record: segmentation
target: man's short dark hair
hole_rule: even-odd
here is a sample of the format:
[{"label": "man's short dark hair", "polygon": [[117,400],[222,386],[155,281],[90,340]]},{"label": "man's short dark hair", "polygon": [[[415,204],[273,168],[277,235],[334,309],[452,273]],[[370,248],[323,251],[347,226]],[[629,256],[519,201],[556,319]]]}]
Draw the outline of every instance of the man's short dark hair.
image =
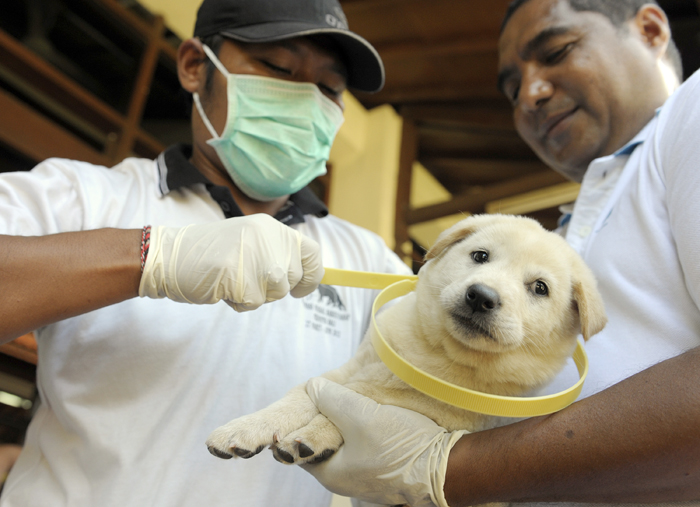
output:
[{"label": "man's short dark hair", "polygon": [[[604,15],[609,18],[612,23],[615,27],[620,27],[626,22],[635,16],[643,5],[648,4],[660,5],[654,0],[567,0],[570,6],[577,11],[593,11]],[[671,37],[667,50],[666,57],[677,75],[680,81],[683,81],[683,68],[680,53],[673,39]],[[530,0],[512,0],[508,7],[501,26],[501,33],[506,25],[514,13],[524,4]]]}]

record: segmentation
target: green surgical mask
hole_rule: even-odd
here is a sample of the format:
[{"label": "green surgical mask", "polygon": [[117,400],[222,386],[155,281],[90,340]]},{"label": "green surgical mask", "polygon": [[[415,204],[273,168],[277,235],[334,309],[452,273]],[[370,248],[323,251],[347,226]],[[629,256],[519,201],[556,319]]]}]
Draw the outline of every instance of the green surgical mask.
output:
[{"label": "green surgical mask", "polygon": [[322,94],[316,85],[251,75],[231,74],[221,63],[211,49],[204,45],[204,52],[227,78],[228,111],[225,128],[219,136],[204,112],[198,94],[194,93],[193,98],[200,115],[213,138],[206,142],[213,147],[236,186],[253,200],[266,201],[297,192],[310,183],[313,179],[326,173],[326,164],[334,138],[343,121],[343,113],[340,107]]}]

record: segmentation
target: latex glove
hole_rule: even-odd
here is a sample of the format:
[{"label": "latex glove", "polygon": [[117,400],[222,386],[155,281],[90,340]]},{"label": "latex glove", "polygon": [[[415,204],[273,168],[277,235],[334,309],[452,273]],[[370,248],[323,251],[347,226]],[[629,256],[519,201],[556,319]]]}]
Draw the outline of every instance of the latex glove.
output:
[{"label": "latex glove", "polygon": [[140,297],[161,298],[166,297],[174,301],[201,304],[213,304],[223,299],[238,312],[256,309],[264,303],[281,299],[289,292],[295,297],[303,297],[314,291],[324,275],[319,244],[265,214],[257,214],[209,223],[176,228],[159,226],[152,228],[150,245],[139,288]]},{"label": "latex glove", "polygon": [[400,505],[407,504],[413,507],[447,507],[443,491],[448,458],[450,450],[466,431],[449,432],[428,418],[413,411],[389,405],[381,405],[370,399],[324,378],[313,378],[306,385],[307,392],[318,408],[340,431],[345,441],[336,454],[326,461],[318,464],[303,465],[304,469],[315,477],[321,484],[334,493],[384,505]]}]

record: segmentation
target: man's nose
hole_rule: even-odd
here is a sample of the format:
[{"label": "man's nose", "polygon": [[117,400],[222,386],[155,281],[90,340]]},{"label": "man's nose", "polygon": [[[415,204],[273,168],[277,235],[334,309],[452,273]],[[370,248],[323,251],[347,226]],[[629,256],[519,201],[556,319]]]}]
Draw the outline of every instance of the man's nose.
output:
[{"label": "man's nose", "polygon": [[554,86],[539,70],[531,70],[525,75],[521,85],[521,89],[519,93],[519,102],[526,110],[535,111],[542,107],[552,96],[554,92]]}]

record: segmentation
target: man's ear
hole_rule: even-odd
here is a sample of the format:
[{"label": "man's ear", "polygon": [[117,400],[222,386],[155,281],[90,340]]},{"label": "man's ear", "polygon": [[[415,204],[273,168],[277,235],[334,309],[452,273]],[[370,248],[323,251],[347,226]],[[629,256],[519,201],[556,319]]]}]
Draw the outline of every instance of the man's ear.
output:
[{"label": "man's ear", "polygon": [[671,38],[671,31],[669,22],[665,13],[659,6],[652,4],[646,4],[641,7],[633,19],[633,26],[637,33],[641,36],[642,42],[654,52],[658,58],[665,56]]},{"label": "man's ear", "polygon": [[181,85],[186,92],[193,93],[199,91],[201,86],[203,86],[206,78],[206,62],[207,58],[204,52],[201,41],[197,38],[192,38],[182,42],[178,49],[177,56],[177,61],[178,77]]}]

